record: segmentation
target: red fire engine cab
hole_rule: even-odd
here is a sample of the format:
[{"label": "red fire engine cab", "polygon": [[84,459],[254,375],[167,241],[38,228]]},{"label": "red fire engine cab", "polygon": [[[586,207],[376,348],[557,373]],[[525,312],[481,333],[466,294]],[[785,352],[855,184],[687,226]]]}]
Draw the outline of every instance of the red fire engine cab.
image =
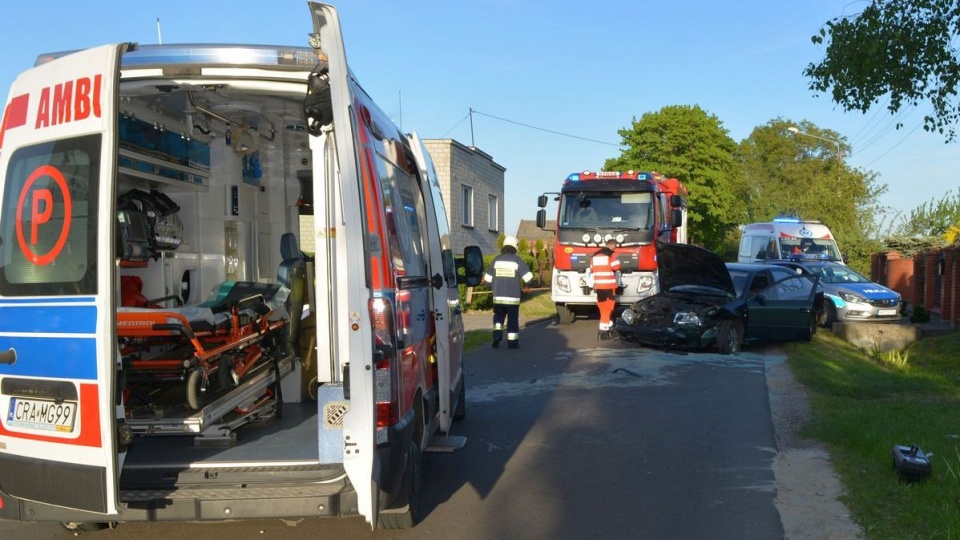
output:
[{"label": "red fire engine cab", "polygon": [[571,323],[578,314],[584,315],[596,309],[596,296],[589,283],[588,272],[592,255],[611,238],[617,241],[615,253],[621,263],[621,288],[617,297],[618,306],[631,304],[657,292],[657,262],[654,241],[686,243],[686,188],[675,178],[665,178],[657,172],[586,171],[569,175],[564,182],[560,192],[545,193],[538,198],[537,226],[546,230],[546,207],[551,194],[559,203],[556,221],[551,293],[561,324]]}]

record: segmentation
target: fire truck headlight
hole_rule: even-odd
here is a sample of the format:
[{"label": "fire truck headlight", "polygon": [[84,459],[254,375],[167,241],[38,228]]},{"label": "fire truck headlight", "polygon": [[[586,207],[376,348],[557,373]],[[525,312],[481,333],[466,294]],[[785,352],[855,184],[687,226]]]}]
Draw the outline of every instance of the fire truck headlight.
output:
[{"label": "fire truck headlight", "polygon": [[598,233],[594,235],[593,240],[595,243],[599,244],[602,242],[603,238],[601,234]]},{"label": "fire truck headlight", "polygon": [[556,282],[557,288],[564,292],[568,293],[571,292],[571,288],[570,281],[569,277],[564,275],[557,275]]},{"label": "fire truck headlight", "polygon": [[638,282],[638,292],[645,292],[650,290],[653,286],[653,277],[648,275],[644,275],[646,276],[641,276]]},{"label": "fire truck headlight", "polygon": [[589,234],[590,233],[584,233],[581,238],[582,242],[587,243],[589,243],[591,238]]},{"label": "fire truck headlight", "polygon": [[625,236],[622,234],[617,234],[617,235],[615,238],[618,244],[622,244],[625,239]]}]

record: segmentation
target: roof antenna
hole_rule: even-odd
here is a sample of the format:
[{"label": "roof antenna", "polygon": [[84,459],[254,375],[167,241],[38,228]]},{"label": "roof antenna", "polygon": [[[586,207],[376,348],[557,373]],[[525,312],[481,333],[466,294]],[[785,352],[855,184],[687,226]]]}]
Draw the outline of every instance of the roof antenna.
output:
[{"label": "roof antenna", "polygon": [[158,40],[158,44],[162,46],[161,26],[159,17],[157,17],[156,20],[157,28]]}]

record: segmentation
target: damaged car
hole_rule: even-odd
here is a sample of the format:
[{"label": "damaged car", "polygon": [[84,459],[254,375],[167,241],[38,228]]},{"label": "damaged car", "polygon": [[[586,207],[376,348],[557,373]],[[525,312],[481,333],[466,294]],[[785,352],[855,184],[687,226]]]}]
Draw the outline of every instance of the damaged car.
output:
[{"label": "damaged car", "polygon": [[823,310],[823,295],[815,282],[785,267],[746,263],[724,263],[716,253],[694,246],[681,244],[657,244],[660,293],[641,300],[623,311],[615,324],[621,338],[649,346],[683,349],[703,349],[715,347],[721,354],[738,354],[743,344],[761,341],[809,341],[816,331],[818,316]]}]

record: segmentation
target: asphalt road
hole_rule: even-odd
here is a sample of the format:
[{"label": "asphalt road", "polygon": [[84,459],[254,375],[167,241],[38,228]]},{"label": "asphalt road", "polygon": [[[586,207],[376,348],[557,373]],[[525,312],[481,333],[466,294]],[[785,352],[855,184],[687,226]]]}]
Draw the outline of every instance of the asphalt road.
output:
[{"label": "asphalt road", "polygon": [[[210,524],[134,523],[99,532],[93,538],[193,539],[201,535],[206,539],[279,538],[359,539],[363,538],[512,539],[604,539],[643,538],[779,539],[785,535],[774,502],[776,491],[772,466],[776,445],[765,378],[765,363],[780,359],[765,357],[763,348],[728,357],[711,354],[677,354],[642,348],[621,341],[596,341],[596,320],[581,320],[562,327],[549,320],[522,329],[520,350],[485,347],[467,356],[468,402],[466,419],[456,425],[453,434],[468,437],[466,447],[453,453],[428,453],[424,462],[424,520],[412,530],[371,532],[362,519],[267,520]],[[0,538],[14,540],[71,536],[54,524],[0,523]]]}]

